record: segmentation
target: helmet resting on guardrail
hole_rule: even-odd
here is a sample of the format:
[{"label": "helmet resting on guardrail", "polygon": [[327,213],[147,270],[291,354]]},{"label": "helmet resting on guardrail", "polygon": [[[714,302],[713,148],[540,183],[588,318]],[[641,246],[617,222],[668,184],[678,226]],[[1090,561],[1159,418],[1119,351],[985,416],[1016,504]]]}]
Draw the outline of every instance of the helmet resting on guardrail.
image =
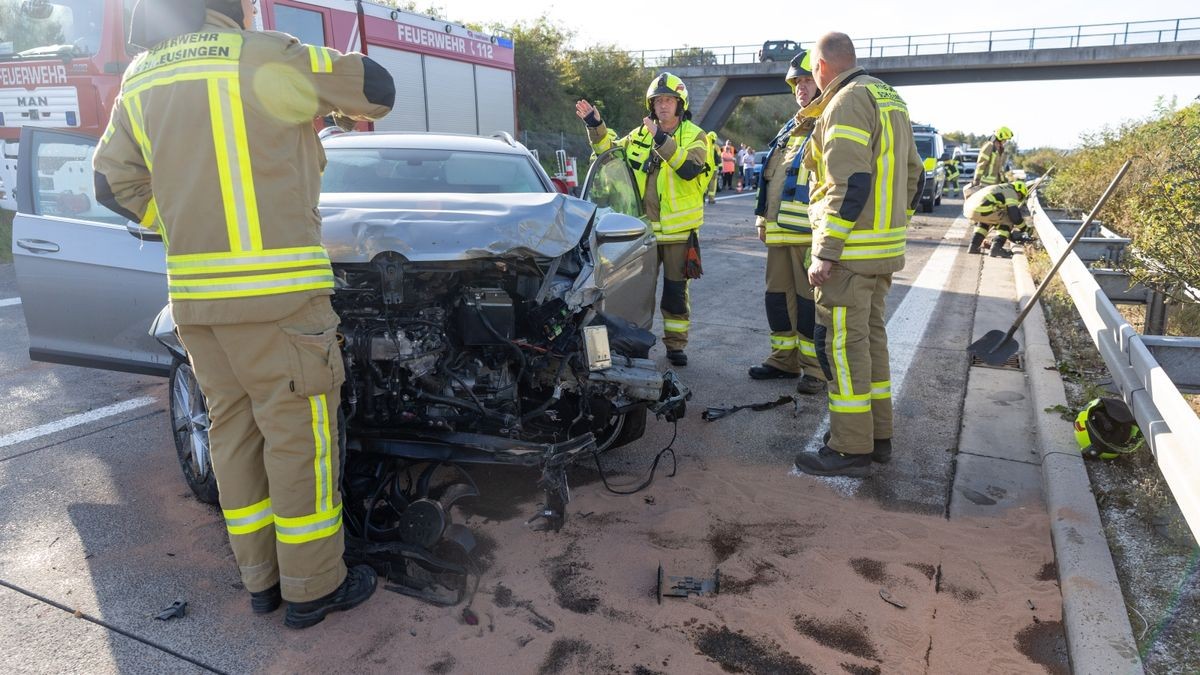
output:
[{"label": "helmet resting on guardrail", "polygon": [[1027,184],[1023,181],[1013,181],[1011,184],[1014,189],[1022,199],[1026,198],[1029,192],[1029,188]]},{"label": "helmet resting on guardrail", "polygon": [[1129,454],[1141,448],[1144,443],[1144,439],[1128,407],[1123,401],[1113,398],[1099,398],[1093,400],[1078,414],[1074,423],[1075,436],[1084,457],[1107,459],[1113,459],[1125,454]]}]

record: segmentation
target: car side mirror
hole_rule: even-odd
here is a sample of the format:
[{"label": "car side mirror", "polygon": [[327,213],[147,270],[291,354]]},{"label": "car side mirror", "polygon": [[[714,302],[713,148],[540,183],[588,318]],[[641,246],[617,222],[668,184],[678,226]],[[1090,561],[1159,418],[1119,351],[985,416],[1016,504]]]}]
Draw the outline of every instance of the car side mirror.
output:
[{"label": "car side mirror", "polygon": [[640,219],[616,212],[604,215],[595,226],[596,241],[603,243],[625,241],[636,239],[646,235],[647,225]]},{"label": "car side mirror", "polygon": [[163,239],[160,233],[144,228],[128,220],[126,226],[127,232],[132,236],[142,241],[161,242]]}]

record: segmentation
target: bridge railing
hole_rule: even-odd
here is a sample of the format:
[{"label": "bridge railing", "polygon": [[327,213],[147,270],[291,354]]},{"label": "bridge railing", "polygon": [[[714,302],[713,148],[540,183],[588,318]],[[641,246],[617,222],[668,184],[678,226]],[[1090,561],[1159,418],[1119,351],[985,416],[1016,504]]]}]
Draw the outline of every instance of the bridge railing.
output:
[{"label": "bridge railing", "polygon": [[[1200,40],[1200,17],[1161,20],[952,33],[945,33],[859,38],[854,36],[859,58],[893,57],[1045,49],[1114,46]],[[756,63],[760,60],[761,45],[730,45],[710,47],[686,47],[663,50],[636,50],[627,53],[648,68],[683,66],[726,65]],[[799,44],[810,47],[816,40],[810,40]]]}]

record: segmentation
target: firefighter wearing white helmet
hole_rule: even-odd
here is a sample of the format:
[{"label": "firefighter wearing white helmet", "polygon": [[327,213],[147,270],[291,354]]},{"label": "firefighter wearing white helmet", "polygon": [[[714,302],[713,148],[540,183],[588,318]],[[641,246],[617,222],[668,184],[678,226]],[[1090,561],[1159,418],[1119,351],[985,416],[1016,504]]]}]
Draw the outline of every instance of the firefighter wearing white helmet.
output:
[{"label": "firefighter wearing white helmet", "polygon": [[625,148],[625,160],[633,170],[643,201],[644,209],[658,242],[658,258],[664,274],[664,288],[661,303],[664,331],[663,341],[671,365],[686,366],[690,310],[688,279],[698,276],[698,258],[689,255],[689,250],[698,252],[696,233],[703,223],[704,199],[711,169],[708,140],[704,131],[690,120],[688,92],[683,80],[665,71],[653,78],[646,92],[647,115],[639,126],[620,139],[605,125],[595,107],[584,98],[576,102],[576,115],[585,122],[593,150],[598,155],[615,146]]},{"label": "firefighter wearing white helmet", "polygon": [[983,188],[974,193],[963,203],[963,215],[975,224],[975,230],[968,252],[972,254],[981,254],[981,245],[992,226],[998,230],[991,245],[991,257],[1011,258],[1011,253],[1004,249],[1004,244],[1012,235],[1014,229],[1018,230],[1024,225],[1025,216],[1022,210],[1022,205],[1029,192],[1028,186],[1021,180],[1010,183],[1003,183]]},{"label": "firefighter wearing white helmet", "polygon": [[[755,211],[757,236],[767,245],[765,309],[770,332],[771,354],[762,364],[749,368],[749,376],[755,380],[800,378],[796,388],[799,393],[814,394],[824,391],[826,384],[818,359],[814,342],[815,308],[813,289],[807,278],[812,231],[808,216],[810,171],[802,165],[803,152],[815,125],[815,118],[800,116],[798,112],[780,130],[770,143],[762,171]],[[812,101],[819,91],[812,75],[809,52],[801,52],[792,59],[785,78],[800,109]]]},{"label": "firefighter wearing white helmet", "polygon": [[1002,126],[997,129],[989,141],[980,150],[970,186],[964,191],[964,195],[968,197],[981,188],[998,184],[1004,181],[1004,167],[1007,160],[1006,143],[1012,139],[1014,134],[1008,127]]}]

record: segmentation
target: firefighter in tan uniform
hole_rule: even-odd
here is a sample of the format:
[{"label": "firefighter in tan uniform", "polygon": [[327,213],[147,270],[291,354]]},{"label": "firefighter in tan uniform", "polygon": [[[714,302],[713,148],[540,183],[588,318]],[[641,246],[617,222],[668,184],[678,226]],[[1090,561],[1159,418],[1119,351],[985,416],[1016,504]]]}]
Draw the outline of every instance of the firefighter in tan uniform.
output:
[{"label": "firefighter in tan uniform", "polygon": [[686,268],[690,240],[695,242],[697,233],[703,222],[704,199],[710,168],[709,147],[705,132],[690,120],[687,88],[681,79],[669,73],[661,73],[652,80],[646,93],[647,116],[641,125],[620,139],[603,123],[595,107],[584,99],[576,103],[576,115],[585,122],[592,147],[597,155],[617,146],[625,148],[627,161],[632,168],[643,198],[644,209],[658,243],[658,256],[664,277],[661,305],[664,331],[663,341],[670,363],[677,366],[687,365],[686,348],[690,323],[689,275]]},{"label": "firefighter in tan uniform", "polygon": [[980,189],[998,184],[1004,181],[1004,167],[1007,161],[1006,144],[1013,136],[1013,132],[1007,127],[1001,126],[995,132],[991,139],[980,150],[971,183],[964,191],[964,197],[969,197]]},{"label": "firefighter in tan uniform", "polygon": [[821,94],[800,112],[803,116],[818,118],[805,154],[805,165],[816,174],[809,213],[813,229],[812,263],[808,271],[817,304],[816,346],[829,383],[830,434],[819,451],[799,453],[795,461],[796,468],[809,474],[867,476],[873,462],[890,460],[893,426],[884,302],[894,273],[904,268],[907,225],[921,194],[925,171],[912,137],[911,124],[905,103],[891,87],[857,67],[853,42],[844,33],[828,33],[817,42],[812,70]]},{"label": "firefighter in tan uniform", "polygon": [[[809,138],[816,120],[798,114],[785,124],[770,144],[759,187],[756,209],[756,228],[759,239],[767,245],[765,308],[770,329],[771,353],[766,361],[748,370],[752,379],[800,378],[796,391],[813,395],[825,389],[825,382],[816,354],[814,342],[815,310],[812,288],[807,278],[808,256],[812,240],[812,232],[808,216],[809,172],[802,164],[803,149]],[[800,107],[808,105],[817,93],[817,87],[811,73],[810,54],[802,52],[792,58],[786,78]]]},{"label": "firefighter in tan uniform", "polygon": [[993,239],[990,250],[990,257],[1012,258],[1012,253],[1003,248],[1010,236],[1015,241],[1021,241],[1020,230],[1026,221],[1020,205],[1029,193],[1028,187],[1022,180],[1009,183],[1003,183],[984,188],[975,193],[964,202],[963,213],[975,226],[973,237],[968,250],[972,254],[981,254],[981,246],[990,228],[994,226],[998,231]]},{"label": "firefighter in tan uniform", "polygon": [[[321,240],[317,207],[324,156],[312,124],[315,117],[332,114],[348,127],[355,120],[379,119],[391,109],[395,93],[391,76],[365,56],[304,44],[284,33],[252,32],[252,0],[197,0],[191,17],[186,3],[144,0],[134,15],[132,35],[150,49],[133,59],[94,159],[97,199],[118,213],[162,234],[167,253],[168,288],[174,318],[209,406],[212,461],[231,545],[255,613],[271,612],[287,599],[286,625],[301,628],[320,622],[328,612],[347,609],[370,597],[377,581],[369,565],[346,569],[339,483],[338,411],[344,370],[335,334],[339,320],[330,305],[334,276]],[[161,19],[174,8],[174,25]]]}]

